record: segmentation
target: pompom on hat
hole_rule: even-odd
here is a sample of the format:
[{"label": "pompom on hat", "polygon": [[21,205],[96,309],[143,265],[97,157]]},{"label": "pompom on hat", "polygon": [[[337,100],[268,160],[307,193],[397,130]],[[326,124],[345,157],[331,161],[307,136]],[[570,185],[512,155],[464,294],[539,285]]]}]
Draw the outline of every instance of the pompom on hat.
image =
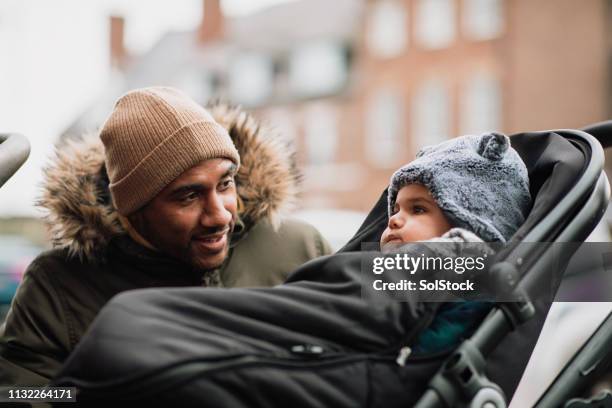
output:
[{"label": "pompom on hat", "polygon": [[527,168],[517,152],[511,147],[509,138],[501,133],[489,133],[478,136],[472,135],[463,136],[432,146],[428,146],[419,151],[415,160],[395,172],[391,178],[388,193],[388,212],[391,217],[399,189],[409,184],[420,184],[425,186],[453,226],[468,229],[487,242],[507,242],[525,220],[531,208],[531,201]]}]

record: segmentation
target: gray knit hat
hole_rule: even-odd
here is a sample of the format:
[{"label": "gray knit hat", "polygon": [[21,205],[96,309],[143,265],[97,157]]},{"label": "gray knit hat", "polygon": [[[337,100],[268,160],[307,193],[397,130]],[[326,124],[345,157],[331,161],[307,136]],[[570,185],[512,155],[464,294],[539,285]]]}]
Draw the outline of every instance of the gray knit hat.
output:
[{"label": "gray knit hat", "polygon": [[421,184],[428,188],[434,199],[453,226],[468,229],[487,242],[506,242],[523,223],[531,207],[528,172],[524,163],[518,154],[510,145],[510,139],[501,133],[489,133],[479,136],[471,135],[459,137],[434,146],[428,146],[419,151],[415,160],[395,172],[391,178],[388,194],[388,209],[390,217],[399,191],[404,186],[410,184]]}]

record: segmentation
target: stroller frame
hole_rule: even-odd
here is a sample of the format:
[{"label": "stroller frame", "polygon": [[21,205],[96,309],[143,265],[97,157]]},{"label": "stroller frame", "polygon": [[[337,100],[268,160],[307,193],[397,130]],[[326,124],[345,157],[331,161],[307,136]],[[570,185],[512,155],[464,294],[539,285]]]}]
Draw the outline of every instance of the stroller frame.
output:
[{"label": "stroller frame", "polygon": [[587,400],[575,397],[583,394],[587,388],[608,371],[612,365],[612,351],[609,346],[612,342],[612,313],[610,313],[591,336],[566,365],[536,403],[535,407],[538,408],[563,406],[567,408],[609,407],[612,402],[612,394],[608,391],[603,395],[599,395]]}]

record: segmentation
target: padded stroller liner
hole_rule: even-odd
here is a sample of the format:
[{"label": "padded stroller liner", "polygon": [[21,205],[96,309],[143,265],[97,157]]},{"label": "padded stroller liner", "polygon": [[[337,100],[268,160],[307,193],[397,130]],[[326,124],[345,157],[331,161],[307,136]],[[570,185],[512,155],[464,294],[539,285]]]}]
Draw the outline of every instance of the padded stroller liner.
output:
[{"label": "padded stroller liner", "polygon": [[[313,261],[298,270],[291,283],[268,289],[156,289],[136,291],[119,295],[104,309],[71,357],[57,380],[55,385],[76,385],[81,391],[78,401],[105,405],[112,401],[136,402],[164,406],[170,401],[180,401],[180,405],[233,406],[284,406],[288,403],[300,407],[410,406],[423,391],[425,385],[447,353],[407,359],[405,368],[395,362],[400,348],[412,342],[415,336],[431,319],[437,303],[407,303],[369,304],[361,300],[359,278],[362,255],[357,253],[344,253]],[[530,338],[523,333],[511,343],[510,355],[500,360],[501,367],[492,378],[500,382],[520,376],[522,369],[513,350],[522,349],[529,350]]]},{"label": "padded stroller liner", "polygon": [[[361,299],[360,274],[362,255],[358,253],[362,242],[377,242],[386,222],[386,202],[384,193],[356,235],[340,253],[312,261],[295,271],[286,284],[273,288],[247,289],[150,289],[124,293],[113,299],[103,310],[64,367],[53,385],[74,385],[79,388],[78,401],[104,405],[117,400],[162,406],[171,403],[187,406],[291,406],[300,407],[411,406],[423,392],[427,382],[444,360],[446,353],[408,359],[402,368],[395,361],[400,348],[411,343],[432,318],[438,304],[417,302],[369,304]],[[517,151],[532,154],[525,163],[536,181],[542,172],[550,171],[531,187],[538,193],[535,207],[541,211],[565,191],[583,162],[585,154],[559,135],[551,134],[546,137],[513,139],[525,143]],[[533,349],[550,305],[548,298],[535,296],[536,316],[506,337],[488,359],[488,378],[500,385],[510,400]],[[557,161],[559,150],[563,153],[563,161]],[[538,223],[529,216],[527,222]]]}]

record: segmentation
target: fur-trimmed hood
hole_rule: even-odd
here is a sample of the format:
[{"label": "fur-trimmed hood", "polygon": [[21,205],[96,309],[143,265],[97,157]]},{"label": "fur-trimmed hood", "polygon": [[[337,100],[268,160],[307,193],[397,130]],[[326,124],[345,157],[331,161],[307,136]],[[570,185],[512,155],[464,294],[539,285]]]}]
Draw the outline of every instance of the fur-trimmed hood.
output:
[{"label": "fur-trimmed hood", "polygon": [[[104,148],[98,134],[94,133],[75,140],[70,140],[57,147],[55,155],[45,170],[42,194],[37,204],[45,213],[44,219],[50,231],[54,248],[67,248],[70,255],[85,259],[95,258],[100,250],[106,246],[112,237],[125,232],[111,203],[104,160]],[[238,108],[217,104],[208,107],[215,120],[227,129],[241,157],[241,165],[236,177],[237,192],[243,204],[239,214],[247,229],[264,218],[278,225],[280,215],[290,209],[294,203],[300,177],[295,165],[294,152],[280,135],[263,126],[250,115]]]}]

